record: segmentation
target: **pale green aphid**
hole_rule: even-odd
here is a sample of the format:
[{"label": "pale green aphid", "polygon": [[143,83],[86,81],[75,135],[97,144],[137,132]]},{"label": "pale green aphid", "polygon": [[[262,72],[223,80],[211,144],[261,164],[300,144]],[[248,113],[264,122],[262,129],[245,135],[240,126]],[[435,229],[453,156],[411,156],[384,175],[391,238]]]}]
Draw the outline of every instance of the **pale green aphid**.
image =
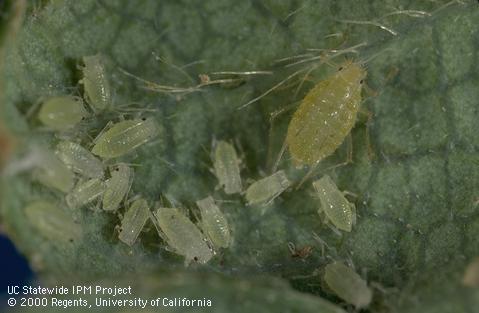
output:
[{"label": "pale green aphid", "polygon": [[215,247],[220,248],[226,248],[230,245],[231,241],[231,236],[230,231],[227,220],[211,196],[206,197],[208,198],[196,201],[197,206],[199,207],[201,215],[201,227],[203,231],[209,238]]},{"label": "pale green aphid", "polygon": [[80,181],[70,193],[66,196],[66,200],[67,204],[70,208],[78,208],[90,203],[101,196],[105,190],[105,183],[101,180],[97,178],[95,178],[85,181]]},{"label": "pale green aphid", "polygon": [[113,211],[117,210],[121,203],[126,197],[131,185],[132,181],[133,174],[133,170],[129,168],[126,164],[121,163],[114,166],[110,169],[111,177],[106,183],[106,189],[103,196],[103,210],[108,211]]},{"label": "pale green aphid", "polygon": [[72,217],[54,204],[47,201],[37,201],[30,204],[24,209],[25,214],[31,225],[35,228],[46,238],[53,241],[66,241],[79,240],[82,235],[82,230],[80,225],[75,223]]},{"label": "pale green aphid", "polygon": [[177,209],[175,208],[159,208],[154,213],[154,222],[157,223],[159,235],[163,238],[169,246],[176,253],[185,256],[185,265],[188,265],[192,261],[204,264],[208,262],[213,257],[214,253],[207,244],[207,240],[205,237],[194,223]]},{"label": "pale green aphid", "polygon": [[360,277],[354,270],[340,262],[333,262],[335,263],[328,264],[325,269],[324,279],[331,290],[335,292],[338,297],[358,308],[363,308],[368,306],[371,302],[373,293],[371,289],[367,286],[367,282]]},{"label": "pale green aphid", "polygon": [[65,193],[69,192],[73,188],[74,184],[74,174],[62,161],[58,159],[56,155],[48,151],[41,151],[39,155],[39,160],[37,166],[33,172],[33,177],[40,182],[46,186],[52,188],[57,189]]},{"label": "pale green aphid", "polygon": [[78,144],[70,141],[61,141],[57,146],[56,151],[57,155],[71,170],[84,176],[90,178],[100,178],[104,175],[102,162],[97,158],[89,151]]},{"label": "pale green aphid", "polygon": [[267,205],[273,201],[277,197],[288,188],[290,187],[291,183],[283,170],[280,170],[270,176],[264,178],[257,181],[250,185],[246,191],[245,197],[249,205],[257,205],[255,204]]},{"label": "pale green aphid", "polygon": [[145,224],[150,216],[150,212],[148,204],[146,200],[140,198],[140,199],[134,201],[126,212],[123,218],[121,225],[121,230],[119,235],[119,239],[123,242],[130,246],[134,244],[138,237]]},{"label": "pale green aphid", "polygon": [[356,212],[355,205],[347,200],[342,192],[338,190],[336,185],[327,174],[320,179],[312,183],[320,199],[321,207],[318,212],[319,213],[324,212],[328,221],[329,220],[336,227],[341,230],[349,232],[351,231],[352,227],[356,222]]},{"label": "pale green aphid", "polygon": [[66,96],[59,96],[50,98],[43,103],[38,115],[39,120],[46,126],[57,131],[62,131],[71,128],[89,115],[85,108],[82,100],[78,97],[68,95]]},{"label": "pale green aphid", "polygon": [[122,156],[133,150],[152,139],[159,134],[159,127],[153,118],[129,120],[119,122],[115,124],[109,129],[101,134],[95,141],[96,143],[92,150],[93,153],[105,159],[108,159]]},{"label": "pale green aphid", "polygon": [[219,141],[216,145],[214,155],[214,171],[217,178],[221,187],[224,187],[225,193],[228,194],[240,193],[242,190],[241,178],[240,174],[239,161],[234,146],[224,141]]},{"label": "pale green aphid", "polygon": [[101,54],[83,57],[84,66],[83,69],[83,79],[79,82],[83,83],[85,99],[95,112],[105,110],[110,106],[112,97],[110,84],[106,74],[105,66]]}]

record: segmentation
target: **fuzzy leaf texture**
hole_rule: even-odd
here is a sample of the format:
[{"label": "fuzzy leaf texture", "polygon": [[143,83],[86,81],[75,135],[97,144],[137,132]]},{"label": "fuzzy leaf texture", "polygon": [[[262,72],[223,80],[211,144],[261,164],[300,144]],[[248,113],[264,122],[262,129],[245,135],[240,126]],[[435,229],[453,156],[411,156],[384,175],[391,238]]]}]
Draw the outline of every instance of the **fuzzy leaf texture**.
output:
[{"label": "fuzzy leaf texture", "polygon": [[[375,287],[373,301],[363,312],[474,312],[479,306],[479,290],[460,285],[465,266],[479,254],[479,153],[479,91],[477,87],[479,76],[479,6],[476,1],[442,1],[254,0],[242,1],[224,0],[186,1],[67,0],[46,2],[30,10],[20,31],[4,49],[1,120],[15,136],[18,148],[11,160],[22,159],[32,146],[54,147],[58,139],[42,127],[30,109],[49,96],[68,94],[81,95],[79,63],[84,55],[104,54],[116,109],[94,117],[88,129],[78,130],[75,136],[87,144],[108,121],[131,116],[153,116],[161,127],[160,137],[121,160],[137,165],[130,196],[141,194],[152,205],[166,194],[186,208],[195,208],[195,201],[210,196],[227,201],[220,204],[231,226],[234,242],[206,265],[183,268],[183,259],[168,251],[149,222],[132,249],[119,241],[115,227],[122,220],[116,215],[84,208],[69,212],[85,233],[80,241],[47,240],[39,234],[26,218],[23,209],[34,200],[45,199],[64,207],[64,195],[34,181],[29,171],[2,177],[1,219],[5,229],[42,278],[51,282],[113,279],[129,272],[138,289],[154,296],[161,294],[214,297],[216,311],[342,312],[346,305],[323,285],[321,271],[332,259],[352,261],[357,271]],[[228,196],[216,188],[217,179],[212,174],[211,147],[214,139],[235,142],[242,162],[241,176],[245,185],[270,173],[271,166],[280,150],[293,110],[277,116],[271,128],[270,114],[298,102],[313,85],[335,70],[325,63],[309,74],[300,86],[300,75],[243,109],[239,108],[298,70],[318,63],[311,62],[292,65],[297,59],[277,60],[306,53],[321,55],[316,49],[338,50],[364,42],[349,58],[366,62],[368,92],[363,92],[362,108],[373,114],[370,121],[360,115],[352,132],[353,164],[326,170],[344,160],[348,146],[344,144],[320,166],[334,179],[340,189],[354,193],[358,217],[352,231],[339,236],[322,223],[310,181],[298,190],[291,188],[266,208],[247,207],[240,195]],[[270,70],[273,75],[250,75],[242,83],[210,85],[188,94],[172,95],[149,90],[141,81],[126,75],[125,71],[157,84],[181,87],[198,85],[198,75],[229,71],[244,71]],[[313,253],[305,259],[292,258],[287,246],[290,241],[298,247],[312,245]],[[280,165],[296,184],[306,172],[293,168],[286,152]],[[328,244],[322,247],[313,236],[313,231]],[[344,55],[329,61],[340,64]],[[120,111],[126,106],[136,111]]]}]

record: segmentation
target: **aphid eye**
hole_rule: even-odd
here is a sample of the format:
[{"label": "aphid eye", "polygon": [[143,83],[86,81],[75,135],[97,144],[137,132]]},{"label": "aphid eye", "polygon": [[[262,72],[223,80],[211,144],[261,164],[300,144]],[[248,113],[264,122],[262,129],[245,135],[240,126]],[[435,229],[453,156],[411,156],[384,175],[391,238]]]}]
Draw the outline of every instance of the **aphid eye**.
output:
[{"label": "aphid eye", "polygon": [[140,120],[145,121],[146,121],[146,118],[144,117]]},{"label": "aphid eye", "polygon": [[196,257],[193,258],[196,263],[198,261],[198,257],[194,256]]},{"label": "aphid eye", "polygon": [[70,238],[69,241],[69,242],[73,243],[74,241],[74,240]]},{"label": "aphid eye", "polygon": [[344,70],[343,69],[342,65],[341,67],[338,68],[338,71]]},{"label": "aphid eye", "polygon": [[364,80],[362,78],[359,83],[362,84],[363,84]]}]

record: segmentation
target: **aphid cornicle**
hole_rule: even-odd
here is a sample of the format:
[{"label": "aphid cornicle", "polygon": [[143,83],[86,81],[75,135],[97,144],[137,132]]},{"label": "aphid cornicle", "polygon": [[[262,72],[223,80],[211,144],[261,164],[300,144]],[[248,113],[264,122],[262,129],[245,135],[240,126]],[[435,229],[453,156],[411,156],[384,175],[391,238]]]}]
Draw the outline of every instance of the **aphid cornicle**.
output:
[{"label": "aphid cornicle", "polygon": [[289,124],[285,141],[287,145],[294,164],[298,166],[306,165],[315,166],[323,159],[331,154],[339,147],[354,125],[361,102],[362,83],[367,73],[360,64],[350,61],[346,61],[340,66],[338,71],[329,78],[318,83],[309,91],[295,112]]},{"label": "aphid cornicle", "polygon": [[111,103],[111,89],[109,81],[107,77],[104,63],[101,54],[83,57],[84,66],[83,69],[83,77],[80,82],[83,84],[85,97],[88,103],[95,112],[107,109]]},{"label": "aphid cornicle", "polygon": [[82,235],[82,230],[80,225],[75,223],[72,217],[62,210],[57,206],[50,202],[41,200],[30,204],[24,209],[25,214],[30,223],[34,227],[46,238],[53,241],[71,241],[80,239]]},{"label": "aphid cornicle", "polygon": [[214,155],[214,171],[216,176],[219,181],[220,186],[224,188],[225,193],[228,194],[240,193],[242,190],[241,178],[240,174],[239,161],[234,146],[224,141],[220,141],[216,143]]},{"label": "aphid cornicle", "polygon": [[208,262],[213,257],[214,253],[208,245],[205,237],[194,223],[177,209],[175,208],[159,208],[154,213],[154,221],[158,226],[158,230],[159,234],[174,251],[176,253],[185,256],[185,265],[188,265],[192,261],[204,264]]},{"label": "aphid cornicle", "polygon": [[104,175],[102,162],[97,158],[89,151],[78,144],[70,141],[62,141],[57,145],[56,150],[57,155],[70,169],[79,174],[89,178],[100,178]]},{"label": "aphid cornicle", "polygon": [[65,193],[69,192],[73,188],[75,175],[56,155],[49,151],[43,151],[43,150],[39,152],[39,161],[37,167],[33,171],[33,177],[37,180],[43,184],[48,187],[57,189]]},{"label": "aphid cornicle", "polygon": [[231,241],[231,236],[230,231],[227,220],[211,196],[209,196],[206,198],[201,200],[195,201],[200,210],[201,214],[201,225],[202,229],[209,238],[215,247],[220,248],[226,248],[230,245]]},{"label": "aphid cornicle", "polygon": [[47,99],[43,104],[38,114],[39,120],[46,126],[54,130],[61,131],[71,128],[89,115],[85,108],[82,100],[78,97],[67,95],[65,96],[59,96]]},{"label": "aphid cornicle", "polygon": [[110,169],[111,177],[110,179],[106,181],[106,187],[105,191],[103,195],[103,210],[108,211],[116,211],[126,196],[130,188],[132,181],[133,172],[125,163],[121,163],[114,166]]},{"label": "aphid cornicle", "polygon": [[319,197],[321,206],[317,213],[324,212],[328,221],[330,221],[336,227],[344,231],[350,232],[353,226],[356,222],[356,210],[355,205],[347,200],[342,192],[338,189],[336,185],[328,175],[325,175],[320,179],[312,183]]},{"label": "aphid cornicle", "polygon": [[290,187],[291,183],[288,179],[284,171],[281,170],[269,176],[259,180],[255,182],[247,188],[246,192],[245,197],[249,205],[254,205],[258,204],[263,205],[267,205],[273,201],[277,197],[288,188]]},{"label": "aphid cornicle", "polygon": [[367,286],[367,282],[360,277],[353,269],[345,265],[341,262],[333,262],[335,263],[328,264],[325,269],[324,279],[328,286],[335,292],[337,296],[349,303],[354,305],[357,308],[365,308],[370,304],[373,294],[372,290]]},{"label": "aphid cornicle", "polygon": [[125,214],[122,221],[121,226],[121,230],[119,235],[119,239],[123,242],[130,246],[134,244],[147,221],[150,216],[150,210],[148,204],[146,200],[140,198],[140,199],[134,201],[128,209]]},{"label": "aphid cornicle", "polygon": [[101,180],[97,178],[95,178],[85,181],[80,181],[70,193],[66,197],[66,201],[68,206],[72,209],[81,207],[93,201],[98,198],[104,193],[105,189],[105,183]]},{"label": "aphid cornicle", "polygon": [[159,128],[154,118],[145,118],[141,119],[129,120],[119,122],[115,124],[109,129],[103,133],[95,140],[96,144],[92,149],[92,153],[99,156],[104,159],[119,157],[128,153],[150,140],[159,134]]}]

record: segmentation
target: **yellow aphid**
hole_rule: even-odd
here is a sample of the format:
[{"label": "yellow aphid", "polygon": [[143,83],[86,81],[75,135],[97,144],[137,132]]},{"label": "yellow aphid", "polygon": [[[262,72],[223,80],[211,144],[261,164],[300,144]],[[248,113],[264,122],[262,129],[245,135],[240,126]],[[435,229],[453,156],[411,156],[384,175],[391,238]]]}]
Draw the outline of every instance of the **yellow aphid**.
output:
[{"label": "yellow aphid", "polygon": [[93,201],[98,198],[104,193],[105,189],[105,183],[98,178],[94,178],[84,182],[80,181],[75,187],[66,197],[66,201],[68,206],[73,209],[81,207]]},{"label": "yellow aphid", "polygon": [[226,248],[230,245],[231,241],[231,236],[230,231],[227,220],[224,215],[216,204],[214,200],[210,195],[206,198],[195,202],[199,208],[201,213],[201,227],[203,231],[209,238],[215,247],[220,248]]},{"label": "yellow aphid", "polygon": [[97,55],[83,57],[84,66],[83,69],[83,78],[80,82],[83,84],[85,97],[88,103],[94,111],[101,111],[107,109],[111,103],[111,89],[109,81],[106,74],[106,70],[101,55],[97,54]]},{"label": "yellow aphid", "polygon": [[38,201],[28,205],[24,210],[26,216],[31,225],[37,229],[45,238],[54,241],[71,241],[80,239],[82,235],[82,230],[79,224],[76,224],[73,220],[73,218],[64,211],[52,203],[45,201]]},{"label": "yellow aphid", "polygon": [[133,170],[129,168],[126,164],[121,163],[114,166],[110,169],[111,177],[106,183],[106,188],[105,192],[103,196],[103,210],[108,211],[113,211],[117,210],[121,203],[125,198],[130,188],[132,182]]},{"label": "yellow aphid", "polygon": [[128,120],[119,122],[115,124],[109,129],[103,133],[102,132],[96,140],[96,144],[92,149],[92,153],[99,156],[104,159],[119,157],[128,153],[155,137],[159,134],[159,128],[154,118],[144,118],[142,119]]},{"label": "yellow aphid", "polygon": [[224,141],[219,141],[216,145],[214,155],[214,172],[218,180],[221,187],[225,186],[224,187],[225,193],[228,194],[240,193],[242,190],[241,178],[240,174],[239,161],[236,152],[234,148],[231,144]]},{"label": "yellow aphid", "polygon": [[119,239],[123,242],[130,246],[134,244],[145,224],[150,216],[150,212],[148,204],[146,200],[140,198],[132,203],[132,204],[126,212],[123,218],[121,226],[121,230],[119,235]]},{"label": "yellow aphid", "polygon": [[56,155],[49,151],[44,151],[42,150],[39,154],[39,159],[37,167],[33,170],[33,177],[37,180],[43,184],[48,187],[57,189],[65,193],[69,192],[73,188],[75,175]]},{"label": "yellow aphid", "polygon": [[57,145],[56,149],[56,153],[59,159],[61,159],[71,170],[84,176],[90,178],[99,178],[103,177],[103,165],[99,159],[95,157],[92,153],[80,145],[76,143],[69,141],[62,141]]},{"label": "yellow aphid", "polygon": [[316,191],[320,201],[321,207],[318,212],[324,212],[328,221],[329,221],[336,227],[344,231],[350,232],[353,226],[356,222],[356,212],[355,205],[349,202],[327,174],[320,179],[312,183]]},{"label": "yellow aphid", "polygon": [[335,292],[337,296],[359,309],[367,307],[371,302],[373,294],[372,290],[367,286],[367,282],[360,277],[353,269],[345,265],[341,262],[333,262],[335,263],[328,264],[325,269],[324,279],[328,286]]},{"label": "yellow aphid", "polygon": [[61,131],[68,129],[76,125],[88,115],[88,114],[80,97],[68,96],[61,96],[50,98],[43,103],[38,115],[39,120],[46,126],[54,130]]},{"label": "yellow aphid", "polygon": [[354,125],[361,101],[361,93],[363,80],[366,75],[366,71],[360,64],[350,61],[346,61],[340,66],[338,71],[329,78],[320,82],[309,91],[295,112],[289,124],[286,138],[286,142],[294,164],[298,166],[308,165],[313,166],[317,165],[321,160],[330,155],[339,147]]}]

